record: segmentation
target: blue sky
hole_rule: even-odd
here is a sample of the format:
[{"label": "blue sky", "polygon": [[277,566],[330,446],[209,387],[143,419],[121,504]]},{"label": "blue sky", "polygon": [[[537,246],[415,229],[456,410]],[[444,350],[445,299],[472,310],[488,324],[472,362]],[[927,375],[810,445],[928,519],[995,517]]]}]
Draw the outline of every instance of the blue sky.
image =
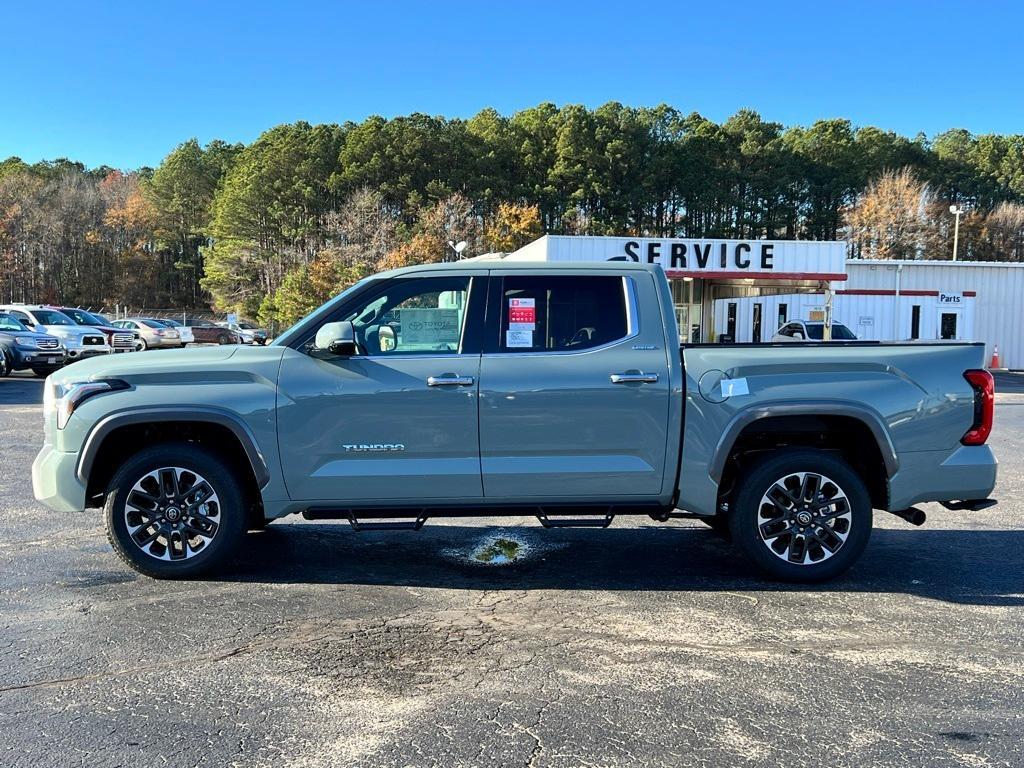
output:
[{"label": "blue sky", "polygon": [[176,2],[36,2],[7,4],[0,13],[5,30],[0,56],[4,85],[0,106],[0,159],[15,154],[30,162],[61,156],[124,168],[156,164],[173,146],[191,137],[249,142],[274,124],[293,121],[333,122],[420,112],[468,117],[487,105],[507,113],[545,101],[597,105],[613,99],[636,106],[665,103],[721,121],[745,106],[786,125],[840,116],[910,135],[961,126],[975,132],[1024,133],[1024,4],[1008,2],[741,2],[438,2]]}]

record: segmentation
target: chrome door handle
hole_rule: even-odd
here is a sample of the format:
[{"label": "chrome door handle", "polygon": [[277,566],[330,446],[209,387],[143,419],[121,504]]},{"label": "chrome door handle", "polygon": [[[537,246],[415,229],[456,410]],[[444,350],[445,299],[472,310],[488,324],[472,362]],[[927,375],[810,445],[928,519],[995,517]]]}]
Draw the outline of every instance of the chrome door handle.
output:
[{"label": "chrome door handle", "polygon": [[659,379],[659,374],[633,373],[619,373],[610,375],[610,380],[613,384],[636,383],[657,383]]},{"label": "chrome door handle", "polygon": [[465,386],[473,385],[475,381],[474,377],[468,376],[440,376],[442,377],[429,376],[426,381],[427,385],[432,387],[439,386],[446,386],[450,385]]}]

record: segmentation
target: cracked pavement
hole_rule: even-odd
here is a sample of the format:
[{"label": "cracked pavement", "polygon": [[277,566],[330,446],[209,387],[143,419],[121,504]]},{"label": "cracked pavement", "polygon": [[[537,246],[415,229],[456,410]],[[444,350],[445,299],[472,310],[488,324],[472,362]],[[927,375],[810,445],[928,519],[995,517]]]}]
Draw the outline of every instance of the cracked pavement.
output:
[{"label": "cracked pavement", "polygon": [[[1024,395],[1000,395],[993,443],[1002,463],[995,510],[959,514],[928,504],[929,523],[920,530],[881,512],[863,560],[844,579],[814,588],[766,583],[724,541],[698,523],[618,518],[608,530],[544,530],[532,519],[438,520],[414,532],[352,532],[347,525],[284,520],[250,536],[232,571],[210,581],[156,582],[124,569],[110,552],[95,510],[73,516],[50,513],[31,498],[29,466],[41,439],[41,382],[19,376],[0,380],[0,740],[2,766],[630,766],[1007,766],[1024,764],[1024,579],[1021,487],[1024,482]],[[472,563],[468,556],[483,538],[510,533],[529,545],[525,559],[499,566]]]}]

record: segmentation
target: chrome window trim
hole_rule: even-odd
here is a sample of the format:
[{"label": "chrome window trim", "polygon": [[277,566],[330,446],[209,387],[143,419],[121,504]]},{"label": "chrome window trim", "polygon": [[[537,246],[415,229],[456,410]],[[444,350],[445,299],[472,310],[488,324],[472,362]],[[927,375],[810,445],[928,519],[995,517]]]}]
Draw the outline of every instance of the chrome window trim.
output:
[{"label": "chrome window trim", "polygon": [[[543,350],[523,352],[496,352],[492,353],[484,352],[483,356],[489,358],[503,358],[545,356],[571,356],[580,355],[603,351],[631,340],[639,336],[639,316],[635,282],[631,276],[621,276],[626,312],[626,335],[600,345],[580,350]],[[592,277],[601,277],[605,275],[588,275]],[[562,276],[556,273],[549,276]]]}]

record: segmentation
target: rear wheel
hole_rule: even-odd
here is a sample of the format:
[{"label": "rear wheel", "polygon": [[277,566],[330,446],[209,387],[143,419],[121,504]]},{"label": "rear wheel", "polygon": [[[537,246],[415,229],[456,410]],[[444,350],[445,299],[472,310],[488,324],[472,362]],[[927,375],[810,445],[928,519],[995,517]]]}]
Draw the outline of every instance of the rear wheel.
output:
[{"label": "rear wheel", "polygon": [[753,465],[739,483],[735,503],[730,515],[730,528],[733,540],[761,569],[777,579],[801,582],[816,582],[833,578],[848,569],[863,552],[872,530],[872,508],[868,492],[863,482],[847,463],[822,452],[803,449],[780,450]]},{"label": "rear wheel", "polygon": [[230,341],[229,337],[225,334],[219,334],[216,339],[217,343],[221,345],[227,345]]},{"label": "rear wheel", "polygon": [[117,555],[134,570],[155,578],[186,578],[208,572],[224,564],[236,549],[246,530],[246,516],[242,491],[233,470],[210,451],[193,444],[176,442],[146,449],[127,461],[117,472],[109,485],[104,510],[107,536]]}]

